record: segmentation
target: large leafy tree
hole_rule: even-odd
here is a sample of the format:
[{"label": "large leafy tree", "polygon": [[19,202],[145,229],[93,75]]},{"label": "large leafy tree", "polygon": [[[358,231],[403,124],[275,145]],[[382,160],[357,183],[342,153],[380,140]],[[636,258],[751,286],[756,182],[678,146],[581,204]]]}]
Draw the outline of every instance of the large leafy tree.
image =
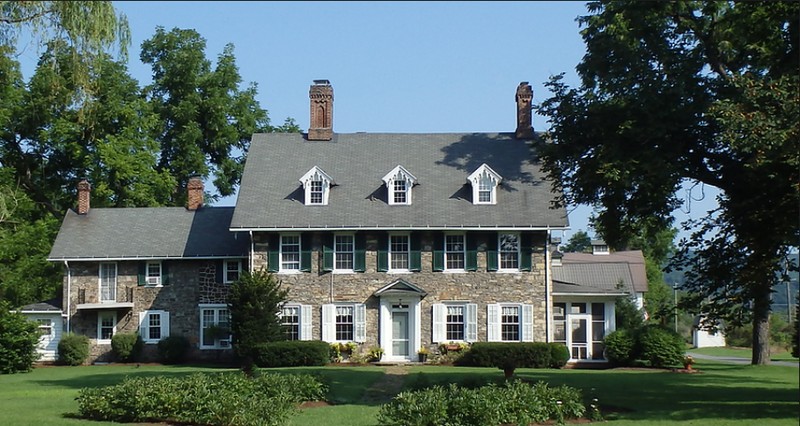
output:
[{"label": "large leafy tree", "polygon": [[584,231],[578,230],[570,237],[566,245],[560,248],[563,252],[574,253],[586,252],[591,250],[591,239],[589,235]]},{"label": "large leafy tree", "polygon": [[543,160],[550,177],[564,189],[560,203],[591,203],[600,209],[597,218],[608,243],[619,248],[635,235],[643,222],[654,228],[666,229],[671,223],[670,212],[681,203],[674,193],[687,180],[720,188],[719,209],[693,228],[692,238],[683,244],[677,265],[687,270],[687,287],[695,297],[686,299],[713,318],[723,318],[732,323],[753,320],[753,364],[769,362],[769,335],[770,295],[788,249],[800,239],[797,221],[800,198],[800,135],[798,131],[800,80],[800,2],[660,2],[608,1],[588,3],[589,15],[578,18],[588,51],[577,68],[582,81],[579,88],[569,88],[558,75],[547,83],[553,95],[538,107],[538,112],[550,118],[552,143],[543,146]]},{"label": "large leafy tree", "polygon": [[239,86],[242,80],[235,62],[232,45],[227,45],[218,57],[214,69],[205,55],[206,41],[195,30],[174,29],[168,32],[159,27],[153,37],[142,44],[141,60],[153,68],[153,83],[146,90],[154,109],[160,116],[161,124],[157,137],[162,147],[158,169],[167,171],[178,180],[180,190],[174,193],[172,202],[179,204],[185,200],[185,187],[191,175],[200,175],[205,178],[213,175],[213,183],[221,196],[232,195],[241,178],[245,156],[253,132],[270,130],[267,112],[261,108],[255,98],[257,91],[254,82],[242,91]]}]

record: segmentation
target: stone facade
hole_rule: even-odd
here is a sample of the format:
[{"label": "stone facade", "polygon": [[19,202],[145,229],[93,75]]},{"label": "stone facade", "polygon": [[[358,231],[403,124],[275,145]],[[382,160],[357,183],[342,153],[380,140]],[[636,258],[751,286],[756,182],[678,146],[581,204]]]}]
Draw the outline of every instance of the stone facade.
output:
[{"label": "stone facade", "polygon": [[[70,273],[64,284],[65,300],[69,299],[69,315],[71,331],[90,337],[91,346],[89,362],[100,362],[111,361],[111,343],[98,343],[98,314],[116,313],[116,333],[137,332],[139,325],[139,312],[151,310],[162,310],[170,313],[170,335],[182,335],[188,337],[192,348],[189,355],[193,359],[204,359],[215,360],[228,356],[229,350],[198,350],[200,324],[198,303],[225,303],[230,284],[218,283],[217,268],[221,267],[221,261],[207,260],[172,260],[163,262],[168,266],[169,284],[157,287],[142,286],[138,284],[139,261],[115,261],[117,267],[117,302],[133,302],[133,307],[77,309],[80,304],[95,304],[100,302],[99,279],[99,262],[70,262]],[[146,344],[143,353],[146,360],[155,360],[157,355],[156,344]],[[69,287],[72,293],[66,293]]]},{"label": "stone facade", "polygon": [[[420,232],[421,271],[405,273],[377,272],[378,232],[366,232],[366,272],[345,273],[325,272],[322,267],[322,239],[331,233],[316,232],[311,239],[311,271],[277,275],[289,292],[290,302],[312,306],[312,339],[321,339],[321,305],[341,302],[362,303],[366,304],[366,341],[364,347],[379,345],[379,312],[380,300],[373,293],[400,278],[424,290],[427,294],[420,302],[421,323],[420,332],[420,345],[433,349],[432,334],[432,304],[454,301],[474,303],[478,305],[478,341],[487,341],[487,304],[498,303],[513,303],[533,305],[533,341],[546,341],[547,325],[546,287],[548,283],[545,260],[546,232],[532,233],[532,251],[531,271],[513,273],[501,272],[487,272],[486,246],[489,238],[496,238],[496,232],[467,233],[467,238],[478,238],[478,269],[473,272],[433,272],[433,248],[434,232]],[[270,233],[254,233],[254,269],[267,268]]]}]

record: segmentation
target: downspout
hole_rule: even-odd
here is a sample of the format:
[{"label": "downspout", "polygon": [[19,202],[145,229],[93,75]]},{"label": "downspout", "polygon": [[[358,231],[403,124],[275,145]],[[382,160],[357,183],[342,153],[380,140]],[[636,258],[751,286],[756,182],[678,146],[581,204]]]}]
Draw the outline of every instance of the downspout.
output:
[{"label": "downspout", "polygon": [[551,312],[550,308],[552,304],[549,291],[550,285],[550,267],[551,269],[550,260],[550,250],[549,250],[551,234],[551,230],[548,229],[545,244],[545,313],[546,317],[545,326],[545,333],[546,331],[545,341],[549,343],[551,341],[550,334]]},{"label": "downspout", "polygon": [[71,313],[70,309],[71,305],[70,300],[71,302],[71,273],[68,261],[64,260],[64,262],[67,272],[67,286],[66,307],[67,311],[66,326],[67,332],[71,332],[70,323]]},{"label": "downspout", "polygon": [[254,270],[254,249],[253,232],[251,229],[249,232],[250,242],[249,263],[249,270],[250,274],[252,274]]}]

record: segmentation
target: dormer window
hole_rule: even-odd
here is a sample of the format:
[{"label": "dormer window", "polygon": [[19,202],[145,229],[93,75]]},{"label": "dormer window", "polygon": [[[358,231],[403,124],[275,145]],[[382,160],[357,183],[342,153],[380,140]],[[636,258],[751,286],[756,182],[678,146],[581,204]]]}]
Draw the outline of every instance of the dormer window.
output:
[{"label": "dormer window", "polygon": [[471,184],[473,191],[473,204],[497,204],[497,193],[496,188],[502,180],[502,177],[484,163],[469,176],[466,180]]},{"label": "dormer window", "polygon": [[411,193],[413,186],[417,183],[417,179],[403,167],[399,165],[382,178],[386,185],[388,192],[388,203],[391,205],[410,205],[412,201]]},{"label": "dormer window", "polygon": [[299,179],[305,190],[304,205],[327,205],[331,186],[336,185],[332,178],[316,165]]}]

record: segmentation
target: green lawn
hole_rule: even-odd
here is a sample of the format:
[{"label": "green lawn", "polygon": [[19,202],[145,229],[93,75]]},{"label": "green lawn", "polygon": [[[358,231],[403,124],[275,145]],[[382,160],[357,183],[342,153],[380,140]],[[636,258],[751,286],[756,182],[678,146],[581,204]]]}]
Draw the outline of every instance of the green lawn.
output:
[{"label": "green lawn", "polygon": [[[687,351],[695,353],[714,356],[731,357],[736,357],[750,359],[752,353],[750,348],[718,347],[710,347],[706,348],[695,348],[687,349]],[[771,360],[776,361],[789,361],[800,362],[800,359],[792,357],[790,352],[784,351],[781,351],[771,354]]]},{"label": "green lawn", "polygon": [[[583,389],[586,398],[597,397],[601,406],[612,409],[608,419],[611,426],[652,425],[797,425],[800,388],[797,369],[792,367],[735,365],[700,361],[696,364],[699,374],[681,374],[660,370],[543,370],[521,369],[516,372],[520,378],[531,381],[543,380],[554,385],[565,384]],[[90,422],[64,417],[78,410],[74,400],[79,388],[117,383],[128,375],[183,375],[199,371],[222,371],[214,368],[175,366],[134,366],[105,366],[37,368],[32,373],[0,376],[0,410],[3,424],[44,426],[66,424],[109,425],[114,423]],[[318,375],[331,386],[330,400],[336,403],[332,406],[304,409],[292,419],[291,425],[354,425],[375,426],[379,405],[361,403],[364,391],[383,376],[383,367],[338,367],[281,369],[275,371],[305,372]],[[474,382],[502,378],[502,371],[495,369],[421,366],[410,368],[405,380],[408,386],[421,379],[429,383]]]}]

